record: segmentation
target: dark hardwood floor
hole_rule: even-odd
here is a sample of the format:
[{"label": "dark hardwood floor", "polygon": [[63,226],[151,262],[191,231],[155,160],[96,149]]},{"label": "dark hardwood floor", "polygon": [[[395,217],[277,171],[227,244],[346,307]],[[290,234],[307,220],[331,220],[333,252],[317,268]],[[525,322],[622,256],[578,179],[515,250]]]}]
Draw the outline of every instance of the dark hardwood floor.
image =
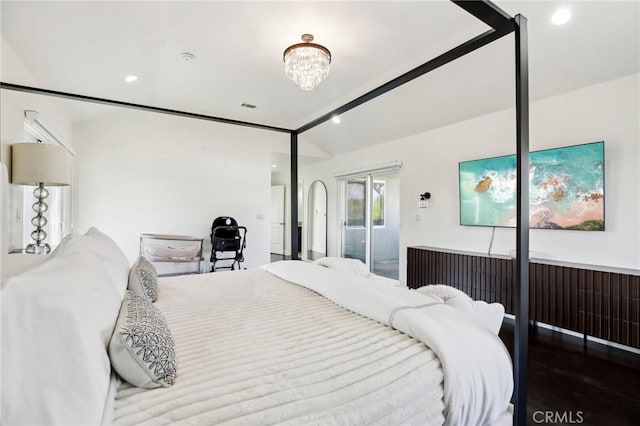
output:
[{"label": "dark hardwood floor", "polygon": [[[544,424],[575,424],[603,426],[628,425],[640,426],[640,355],[592,342],[585,347],[582,339],[538,327],[534,330],[530,328],[529,350],[528,421],[529,425]],[[513,356],[513,320],[506,319],[499,335]]]}]

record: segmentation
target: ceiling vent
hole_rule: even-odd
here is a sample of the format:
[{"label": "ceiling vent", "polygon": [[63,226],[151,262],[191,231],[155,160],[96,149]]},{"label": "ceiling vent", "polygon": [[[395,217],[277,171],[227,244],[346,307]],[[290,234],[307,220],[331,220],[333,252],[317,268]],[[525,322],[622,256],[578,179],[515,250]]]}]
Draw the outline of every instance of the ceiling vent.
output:
[{"label": "ceiling vent", "polygon": [[247,108],[251,109],[255,109],[256,107],[256,105],[254,105],[247,103],[242,103],[241,106]]},{"label": "ceiling vent", "polygon": [[189,52],[182,52],[181,55],[182,59],[187,62],[193,61],[196,57],[195,55]]}]

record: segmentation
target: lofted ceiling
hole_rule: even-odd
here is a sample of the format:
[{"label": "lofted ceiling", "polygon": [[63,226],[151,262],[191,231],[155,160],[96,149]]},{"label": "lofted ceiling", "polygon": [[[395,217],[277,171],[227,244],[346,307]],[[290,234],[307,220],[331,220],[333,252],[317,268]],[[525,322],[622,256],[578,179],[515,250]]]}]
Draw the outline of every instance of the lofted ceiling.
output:
[{"label": "lofted ceiling", "polygon": [[[448,1],[330,2],[106,1],[5,1],[1,1],[2,82],[12,83],[179,110],[294,129],[463,42],[487,30],[487,26]],[[513,106],[514,90],[513,34],[343,115],[340,125],[328,122],[304,134],[304,138],[332,155],[387,141]],[[531,100],[540,99],[639,72],[639,2],[589,2],[495,1],[509,14],[521,13],[529,19]],[[303,92],[284,76],[282,52],[288,45],[299,42],[301,33],[309,33],[332,51],[333,61],[329,77],[311,92]],[[66,102],[64,107],[72,122],[79,122],[112,111],[108,107]],[[559,5],[570,7],[574,18],[564,26],[551,25],[550,16]],[[131,73],[140,76],[136,83],[126,83],[123,78]],[[195,60],[184,61],[183,52],[195,54]],[[254,110],[241,107],[244,102],[258,106]],[[15,55],[4,54],[10,48]]]}]

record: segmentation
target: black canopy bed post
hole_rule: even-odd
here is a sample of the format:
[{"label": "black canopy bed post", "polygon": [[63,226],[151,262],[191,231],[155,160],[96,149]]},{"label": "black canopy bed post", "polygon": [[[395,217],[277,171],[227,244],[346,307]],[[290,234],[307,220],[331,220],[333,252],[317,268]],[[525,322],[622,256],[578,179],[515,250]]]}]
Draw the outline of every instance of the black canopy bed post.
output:
[{"label": "black canopy bed post", "polygon": [[528,52],[527,19],[521,15],[516,15],[514,19],[515,23],[516,97],[516,167],[517,171],[516,254],[516,287],[514,361],[514,401],[515,405],[514,424],[519,425],[527,425],[527,393],[529,298],[529,161],[529,108],[528,85]]},{"label": "black canopy bed post", "polygon": [[292,260],[299,260],[298,233],[298,132],[293,130],[290,134],[290,182],[291,192],[290,196],[291,202],[290,208],[291,212],[290,217],[291,217],[290,222],[291,233],[290,237],[291,257]]},{"label": "black canopy bed post", "polygon": [[[512,32],[515,32],[516,84],[516,153],[517,175],[516,205],[517,210],[516,233],[516,256],[515,287],[516,324],[514,339],[514,395],[512,400],[515,406],[514,425],[527,426],[527,386],[528,368],[527,364],[529,304],[529,261],[528,184],[529,136],[528,83],[528,52],[527,21],[525,17],[519,14],[514,18],[489,1],[450,0],[455,4],[493,28],[390,81],[298,128],[294,133],[298,134],[311,129],[327,121],[336,115],[342,114],[416,78],[457,59]],[[292,187],[294,174],[293,143],[292,138]],[[297,204],[297,192],[292,194],[292,204]],[[295,173],[297,178],[297,161]]]}]

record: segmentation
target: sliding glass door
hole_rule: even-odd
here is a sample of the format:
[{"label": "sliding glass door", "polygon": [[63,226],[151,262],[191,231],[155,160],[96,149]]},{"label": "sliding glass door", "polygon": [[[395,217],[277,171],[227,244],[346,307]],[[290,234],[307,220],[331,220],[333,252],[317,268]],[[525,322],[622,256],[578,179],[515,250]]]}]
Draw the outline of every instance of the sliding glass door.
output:
[{"label": "sliding glass door", "polygon": [[367,264],[367,240],[368,204],[368,187],[366,178],[352,178],[344,181],[345,213],[345,218],[343,222],[343,257],[358,259]]},{"label": "sliding glass door", "polygon": [[399,242],[400,220],[400,183],[398,173],[389,173],[382,175],[372,175],[371,216],[372,225],[371,234],[371,271],[375,274],[395,279],[399,278]]},{"label": "sliding glass door", "polygon": [[368,265],[371,271],[379,275],[397,279],[399,274],[398,266],[399,260],[399,222],[400,214],[399,181],[397,173],[380,173],[347,178],[343,179],[343,201],[342,256],[346,258],[356,258]]}]

